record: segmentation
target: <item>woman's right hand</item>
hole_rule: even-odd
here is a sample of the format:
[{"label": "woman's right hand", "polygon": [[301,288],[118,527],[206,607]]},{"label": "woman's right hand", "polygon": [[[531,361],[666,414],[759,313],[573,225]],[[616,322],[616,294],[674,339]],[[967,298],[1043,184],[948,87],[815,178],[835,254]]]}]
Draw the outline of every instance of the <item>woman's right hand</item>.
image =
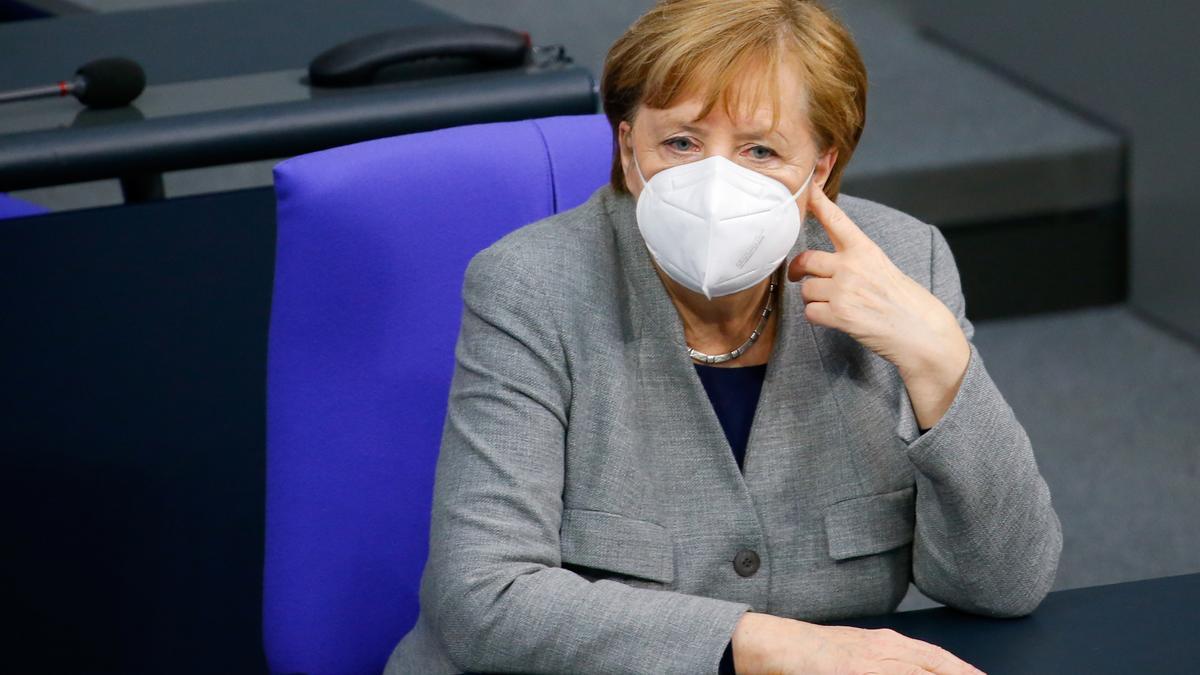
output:
[{"label": "woman's right hand", "polygon": [[732,636],[734,658],[737,675],[779,675],[804,674],[853,675],[868,674],[891,675],[981,675],[980,671],[947,651],[929,643],[909,638],[889,629],[870,630],[844,626],[827,626],[748,611],[742,616]]}]

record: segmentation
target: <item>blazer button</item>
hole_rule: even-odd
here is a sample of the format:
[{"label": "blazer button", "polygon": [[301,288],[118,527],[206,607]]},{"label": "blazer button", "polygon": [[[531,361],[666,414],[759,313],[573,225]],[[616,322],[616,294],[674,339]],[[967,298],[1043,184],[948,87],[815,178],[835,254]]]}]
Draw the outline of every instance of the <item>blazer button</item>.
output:
[{"label": "blazer button", "polygon": [[749,549],[745,549],[740,551],[735,555],[734,564],[735,571],[742,577],[749,577],[755,574],[759,568],[760,564],[760,559],[758,555],[755,551]]}]

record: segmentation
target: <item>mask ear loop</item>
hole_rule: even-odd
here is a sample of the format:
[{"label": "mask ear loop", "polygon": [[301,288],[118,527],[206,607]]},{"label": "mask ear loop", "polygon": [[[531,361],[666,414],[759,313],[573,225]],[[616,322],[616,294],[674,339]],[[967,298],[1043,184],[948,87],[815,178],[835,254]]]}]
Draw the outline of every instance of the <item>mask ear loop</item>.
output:
[{"label": "mask ear loop", "polygon": [[815,174],[815,170],[818,163],[819,163],[819,158],[814,164],[812,171],[810,171],[810,175],[806,179],[800,188],[793,193],[792,193],[790,198],[793,202],[799,195],[809,184],[809,183]]}]

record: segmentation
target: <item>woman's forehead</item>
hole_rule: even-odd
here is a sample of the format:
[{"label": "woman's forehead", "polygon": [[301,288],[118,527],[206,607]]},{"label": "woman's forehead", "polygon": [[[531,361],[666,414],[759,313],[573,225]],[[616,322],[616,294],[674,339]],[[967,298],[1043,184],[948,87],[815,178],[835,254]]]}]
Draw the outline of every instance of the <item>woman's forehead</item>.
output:
[{"label": "woman's forehead", "polygon": [[646,117],[655,130],[664,131],[674,129],[701,133],[730,129],[735,137],[761,137],[776,135],[791,143],[803,143],[808,135],[809,126],[805,107],[800,102],[780,101],[777,108],[771,101],[744,101],[738,106],[726,106],[722,100],[711,107],[706,116],[701,116],[706,103],[700,95],[693,95],[679,100],[666,108],[652,108],[644,105],[640,107],[637,117]]},{"label": "woman's forehead", "polygon": [[710,89],[711,83],[697,81],[688,83],[664,108],[654,108],[643,102],[638,110],[649,112],[658,126],[690,127],[699,129],[732,127],[738,133],[761,136],[774,131],[789,139],[798,140],[805,138],[810,128],[806,91],[801,74],[790,59],[784,59],[773,68],[742,67],[725,90],[717,92]]}]

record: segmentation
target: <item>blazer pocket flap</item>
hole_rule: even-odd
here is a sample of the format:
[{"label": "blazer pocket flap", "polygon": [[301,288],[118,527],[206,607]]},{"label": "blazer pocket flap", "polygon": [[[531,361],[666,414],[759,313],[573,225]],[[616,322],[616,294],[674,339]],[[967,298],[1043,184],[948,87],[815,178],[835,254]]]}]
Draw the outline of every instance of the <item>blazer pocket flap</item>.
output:
[{"label": "blazer pocket flap", "polygon": [[655,523],[600,511],[567,508],[563,510],[560,537],[562,562],[610,571],[669,584],[673,581],[674,564],[672,539],[669,530]]},{"label": "blazer pocket flap", "polygon": [[829,556],[838,560],[883,552],[912,542],[915,522],[914,500],[916,490],[911,486],[897,491],[853,498],[833,504],[826,509],[825,519]]}]

